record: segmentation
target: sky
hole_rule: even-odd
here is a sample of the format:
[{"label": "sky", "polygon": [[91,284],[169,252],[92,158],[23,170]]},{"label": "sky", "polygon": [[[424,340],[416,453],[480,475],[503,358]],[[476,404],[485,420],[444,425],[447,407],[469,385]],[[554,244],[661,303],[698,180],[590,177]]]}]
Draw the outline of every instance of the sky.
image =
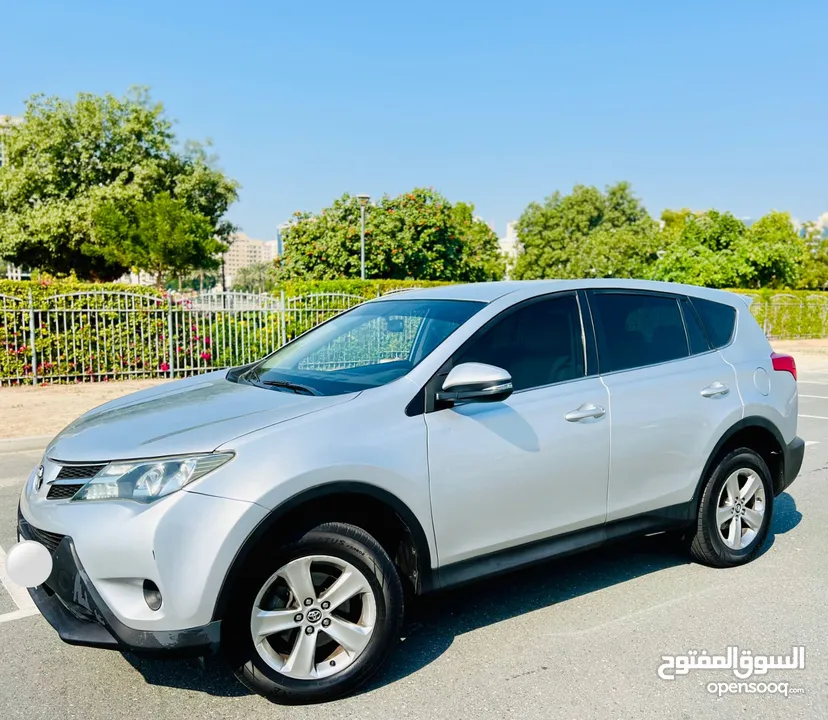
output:
[{"label": "sky", "polygon": [[601,187],[626,179],[654,217],[665,208],[716,208],[754,219],[773,209],[788,211],[799,220],[815,219],[828,208],[828,59],[823,40],[828,14],[825,0],[652,2],[523,0],[423,0],[415,2],[320,0],[174,0],[121,3],[98,1],[0,0],[0,114],[22,114],[26,98],[35,93],[71,97],[80,91],[122,95],[133,85],[149,86],[153,99],[163,102],[180,139],[211,140],[221,169],[241,184],[240,197],[229,216],[250,236],[269,240],[295,210],[319,211],[344,192],[394,195],[418,186],[434,187],[453,201],[470,201],[501,236],[528,204],[580,183]]}]

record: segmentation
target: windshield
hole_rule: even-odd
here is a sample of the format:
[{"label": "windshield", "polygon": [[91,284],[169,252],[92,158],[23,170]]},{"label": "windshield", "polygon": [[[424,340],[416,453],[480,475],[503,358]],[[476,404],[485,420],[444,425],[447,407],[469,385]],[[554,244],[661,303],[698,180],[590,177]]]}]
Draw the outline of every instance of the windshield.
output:
[{"label": "windshield", "polygon": [[302,336],[269,356],[242,375],[240,379],[271,389],[314,395],[334,395],[378,387],[402,377],[423,360],[454,331],[483,307],[485,303],[455,300],[411,300],[399,299],[365,303],[339,315]]}]

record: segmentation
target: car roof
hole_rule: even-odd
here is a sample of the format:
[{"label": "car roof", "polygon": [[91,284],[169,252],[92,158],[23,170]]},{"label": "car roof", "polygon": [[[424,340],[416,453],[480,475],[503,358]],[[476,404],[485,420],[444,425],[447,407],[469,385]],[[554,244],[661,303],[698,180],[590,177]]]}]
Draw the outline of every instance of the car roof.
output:
[{"label": "car roof", "polygon": [[737,301],[744,305],[749,305],[751,298],[726,291],[684,284],[656,281],[610,278],[606,279],[541,280],[499,281],[446,285],[416,289],[395,291],[374,301],[383,301],[397,299],[415,300],[430,299],[475,301],[489,303],[512,293],[520,293],[521,297],[528,297],[555,292],[580,289],[598,288],[660,291],[695,296],[734,305]]}]

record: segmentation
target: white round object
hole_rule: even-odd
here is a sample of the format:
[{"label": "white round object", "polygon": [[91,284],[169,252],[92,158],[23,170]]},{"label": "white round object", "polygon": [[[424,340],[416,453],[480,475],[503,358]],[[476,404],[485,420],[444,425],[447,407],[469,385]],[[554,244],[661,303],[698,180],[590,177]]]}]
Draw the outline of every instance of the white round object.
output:
[{"label": "white round object", "polygon": [[18,585],[25,587],[35,587],[46,581],[51,573],[53,564],[50,552],[44,545],[33,541],[22,541],[9,549],[6,559],[6,573],[11,580]]}]

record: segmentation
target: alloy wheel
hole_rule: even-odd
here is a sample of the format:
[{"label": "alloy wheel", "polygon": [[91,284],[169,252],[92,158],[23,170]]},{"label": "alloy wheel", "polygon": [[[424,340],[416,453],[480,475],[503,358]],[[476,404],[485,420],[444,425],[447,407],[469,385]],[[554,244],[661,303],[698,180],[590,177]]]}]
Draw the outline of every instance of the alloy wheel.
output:
[{"label": "alloy wheel", "polygon": [[340,558],[326,555],[310,555],[295,559],[281,567],[263,585],[254,601],[250,622],[250,629],[256,651],[269,666],[283,675],[300,680],[316,680],[334,675],[349,667],[365,649],[373,634],[377,617],[376,599],[366,576],[352,564]]},{"label": "alloy wheel", "polygon": [[745,549],[754,541],[761,529],[765,519],[765,490],[761,479],[755,470],[745,468],[731,472],[719,493],[716,512],[716,525],[721,540],[729,548],[736,550]]}]

